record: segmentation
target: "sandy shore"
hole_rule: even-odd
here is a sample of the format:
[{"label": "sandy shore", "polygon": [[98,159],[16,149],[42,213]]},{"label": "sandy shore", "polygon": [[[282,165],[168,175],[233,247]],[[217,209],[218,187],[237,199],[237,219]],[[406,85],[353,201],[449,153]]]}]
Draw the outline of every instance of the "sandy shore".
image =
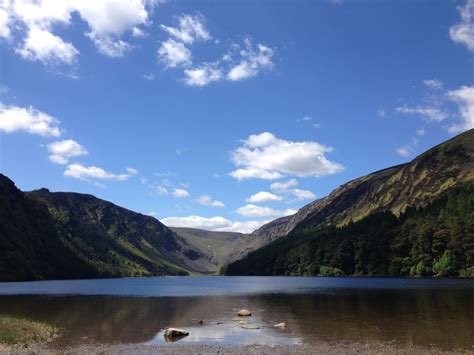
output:
[{"label": "sandy shore", "polygon": [[444,351],[434,348],[408,347],[404,347],[391,343],[362,344],[354,343],[323,343],[313,346],[304,345],[292,346],[279,346],[255,345],[232,346],[218,345],[188,344],[183,345],[175,344],[163,346],[136,344],[122,345],[84,345],[76,348],[60,349],[53,349],[37,346],[30,347],[25,349],[16,349],[0,348],[0,352],[14,354],[161,354],[168,355],[181,354],[186,355],[209,354],[248,354],[252,355],[275,354],[362,354],[445,354],[474,354],[474,349],[471,351]]}]

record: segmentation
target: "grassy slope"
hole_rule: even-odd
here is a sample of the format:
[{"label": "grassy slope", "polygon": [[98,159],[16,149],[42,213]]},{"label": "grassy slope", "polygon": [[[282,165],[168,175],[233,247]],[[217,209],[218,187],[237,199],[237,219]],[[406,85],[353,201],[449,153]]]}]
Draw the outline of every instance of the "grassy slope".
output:
[{"label": "grassy slope", "polygon": [[235,251],[237,244],[244,236],[244,234],[232,232],[216,232],[192,228],[185,228],[171,227],[170,229],[183,238],[188,241],[188,243],[208,256],[213,266],[212,271],[217,272],[222,266],[231,261],[233,262],[232,255]]}]

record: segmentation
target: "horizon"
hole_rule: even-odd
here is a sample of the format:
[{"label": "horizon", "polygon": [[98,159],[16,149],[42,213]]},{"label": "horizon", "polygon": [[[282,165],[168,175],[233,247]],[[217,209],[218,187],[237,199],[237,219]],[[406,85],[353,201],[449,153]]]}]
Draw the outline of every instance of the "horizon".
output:
[{"label": "horizon", "polygon": [[49,3],[49,7],[20,0],[18,8],[0,8],[0,168],[23,191],[41,188],[90,194],[137,212],[153,216],[168,226],[194,228],[215,231],[250,232],[270,221],[292,213],[314,200],[328,195],[333,189],[353,179],[409,161],[430,148],[474,127],[474,80],[473,67],[474,37],[474,1],[418,1],[403,4],[345,1],[302,2],[296,7],[286,3],[274,3],[270,14],[265,4],[140,1],[129,2],[114,9],[122,20],[111,24],[101,10],[71,1],[69,5]]}]

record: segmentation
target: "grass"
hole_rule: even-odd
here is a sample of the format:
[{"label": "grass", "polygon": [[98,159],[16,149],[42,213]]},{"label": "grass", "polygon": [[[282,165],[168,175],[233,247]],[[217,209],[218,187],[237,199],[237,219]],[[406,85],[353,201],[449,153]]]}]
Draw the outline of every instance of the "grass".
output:
[{"label": "grass", "polygon": [[9,348],[27,347],[34,344],[44,343],[56,336],[59,332],[59,330],[52,326],[42,323],[20,318],[16,318],[9,316],[0,314],[0,347],[3,346]]}]

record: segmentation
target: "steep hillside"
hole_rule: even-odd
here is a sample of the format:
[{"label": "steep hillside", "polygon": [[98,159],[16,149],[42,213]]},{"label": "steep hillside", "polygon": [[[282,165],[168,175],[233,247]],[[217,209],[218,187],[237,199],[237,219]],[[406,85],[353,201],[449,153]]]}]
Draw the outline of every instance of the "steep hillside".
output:
[{"label": "steep hillside", "polygon": [[319,275],[324,276],[363,275],[372,276],[459,276],[474,277],[474,183],[471,182],[444,192],[432,202],[420,208],[408,208],[397,217],[390,211],[374,213],[354,223],[341,227],[322,225],[295,231],[249,254],[244,258],[227,266],[226,275],[280,275],[303,276]]},{"label": "steep hillside", "polygon": [[31,199],[15,187],[14,183],[5,176],[0,174],[0,281],[34,280],[39,279],[82,278],[90,278],[101,276],[95,269],[83,261],[63,245],[55,228],[54,221],[45,206]]},{"label": "steep hillside", "polygon": [[45,205],[54,219],[56,227],[66,245],[76,254],[99,269],[122,276],[128,275],[185,274],[190,270],[200,272],[207,272],[209,268],[209,261],[205,255],[194,249],[183,239],[170,230],[155,218],[131,211],[90,195],[60,192],[52,193],[46,189],[42,189],[26,193],[29,197]]},{"label": "steep hillside", "polygon": [[[429,150],[409,163],[385,169],[351,181],[335,190],[327,197],[317,200],[301,209],[294,215],[273,221],[248,236],[259,239],[265,246],[229,266],[226,273],[233,274],[292,274],[299,275],[327,273],[326,267],[339,270],[342,274],[381,275],[419,275],[424,266],[434,268],[446,251],[450,256],[455,255],[457,272],[463,274],[470,273],[474,257],[474,237],[471,230],[474,226],[474,194],[472,185],[474,180],[474,130],[470,130]],[[394,271],[402,259],[404,264],[403,271]],[[426,207],[433,204],[440,210],[434,211]],[[427,208],[434,214],[426,214],[422,208]],[[367,259],[366,255],[372,255],[372,259]],[[425,274],[436,274],[432,271]]]},{"label": "steep hillside", "polygon": [[315,201],[302,208],[294,215],[278,219],[269,223],[252,233],[256,237],[267,243],[286,235],[296,229],[309,227],[322,223],[341,225],[347,224],[350,220],[357,221],[375,212],[390,211],[398,215],[408,206],[415,206],[427,203],[446,190],[459,185],[474,178],[474,130],[472,129],[429,150],[408,163],[382,170],[353,180],[339,187],[326,197]]},{"label": "steep hillside", "polygon": [[215,266],[207,255],[202,253],[154,218],[136,213],[89,195],[62,192],[52,193],[45,189],[25,193],[18,190],[10,179],[0,174],[0,247],[2,251],[0,261],[0,280],[20,280],[138,276],[165,275],[186,275],[191,272],[206,273],[213,271]]}]

